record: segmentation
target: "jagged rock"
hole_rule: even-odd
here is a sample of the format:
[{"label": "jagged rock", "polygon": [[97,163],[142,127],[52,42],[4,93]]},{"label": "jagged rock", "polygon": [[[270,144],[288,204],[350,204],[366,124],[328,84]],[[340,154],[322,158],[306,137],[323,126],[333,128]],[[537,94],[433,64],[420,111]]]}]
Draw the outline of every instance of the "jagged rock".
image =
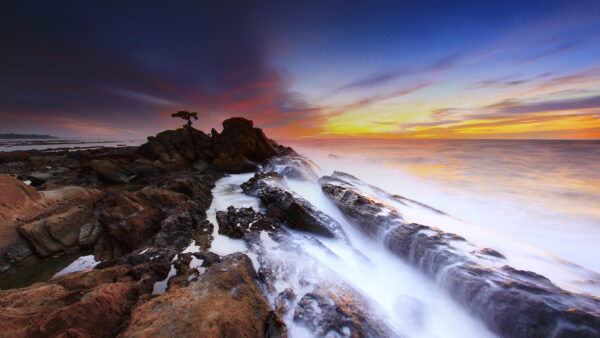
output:
[{"label": "jagged rock", "polygon": [[388,327],[382,322],[370,311],[366,301],[362,299],[357,293],[343,290],[326,290],[321,288],[317,288],[311,292],[305,294],[299,301],[294,314],[294,321],[309,328],[312,333],[318,337],[328,337],[334,335],[350,337],[400,337],[392,329]]},{"label": "jagged rock", "polygon": [[[342,173],[335,173],[330,177],[320,178],[322,189],[344,213],[366,233],[371,234],[380,232],[369,227],[383,227],[387,230],[384,240],[386,246],[395,254],[411,263],[435,278],[443,281],[443,286],[449,290],[451,295],[484,321],[491,330],[503,336],[517,337],[540,336],[559,336],[563,335],[592,336],[600,332],[600,317],[596,315],[600,310],[600,300],[595,298],[568,292],[557,287],[544,277],[531,272],[521,271],[508,267],[497,270],[482,267],[475,261],[454,247],[453,242],[465,242],[465,238],[428,226],[414,223],[404,224],[399,213],[390,212],[390,208],[373,196],[364,196],[357,187],[366,185],[355,177]],[[380,224],[382,214],[386,215],[386,222],[392,222],[392,227]],[[356,202],[369,199],[370,203]],[[387,197],[396,198],[388,193]]]},{"label": "jagged rock", "polygon": [[156,137],[149,137],[148,142],[139,147],[139,152],[144,157],[153,160],[159,160],[165,164],[173,162],[177,162],[181,163],[185,161],[195,162],[199,160],[208,160],[214,158],[213,149],[213,141],[210,136],[200,131],[190,127],[185,127],[175,130],[170,130],[157,134]]},{"label": "jagged rock", "polygon": [[131,251],[150,241],[157,233],[161,234],[156,240],[156,245],[163,246],[177,243],[178,248],[184,245],[180,243],[181,237],[189,237],[203,217],[204,213],[198,214],[195,210],[203,211],[194,201],[188,201],[185,195],[168,190],[154,187],[147,187],[135,192],[121,192],[105,200],[107,207],[100,213],[99,222],[107,232],[107,236],[95,247],[95,252],[98,257],[103,259],[114,258]]},{"label": "jagged rock", "polygon": [[195,231],[200,227],[213,227],[208,221],[202,221],[205,217],[205,211],[206,207],[202,207],[194,201],[185,201],[180,203],[174,208],[168,212],[168,216],[162,220],[160,229],[154,237],[152,241],[154,246],[159,247],[165,247],[172,246],[178,250],[182,250],[189,244],[190,238]]},{"label": "jagged rock", "polygon": [[90,162],[91,168],[103,179],[113,183],[124,184],[129,183],[129,180],[123,169],[117,165],[114,161],[106,159],[95,159]]},{"label": "jagged rock", "polygon": [[232,206],[227,208],[227,212],[219,211],[216,214],[217,221],[219,225],[219,233],[232,238],[243,238],[245,234],[262,230],[269,231],[273,231],[279,228],[274,222],[266,217],[261,213],[256,213],[251,207],[247,208],[239,208],[237,209]]},{"label": "jagged rock", "polygon": [[273,172],[268,173],[259,173],[249,180],[241,185],[243,191],[247,194],[258,197],[266,206],[268,215],[278,220],[284,221],[292,229],[314,233],[326,237],[338,237],[343,240],[347,239],[339,223],[327,215],[316,208],[309,202],[287,189],[281,175]]},{"label": "jagged rock", "polygon": [[168,270],[146,264],[138,267],[118,266],[101,270],[94,270],[63,275],[44,283],[39,283],[24,289],[0,290],[0,335],[10,337],[113,337],[119,333],[140,297],[151,292],[154,281],[165,277]]},{"label": "jagged rock", "polygon": [[172,283],[168,292],[151,300],[140,306],[132,313],[130,323],[121,333],[121,337],[143,337],[167,335],[183,337],[204,337],[209,336],[232,337],[278,337],[285,336],[286,327],[270,308],[266,299],[256,284],[257,276],[250,259],[245,255],[237,253],[223,257],[220,262],[215,262],[197,277],[196,281],[184,287]]},{"label": "jagged rock", "polygon": [[253,162],[249,161],[247,158],[240,154],[233,156],[222,154],[212,162],[211,167],[215,170],[232,173],[238,173],[253,172],[258,170],[258,166]]},{"label": "jagged rock", "polygon": [[262,162],[278,153],[277,144],[267,138],[261,129],[253,127],[253,122],[244,118],[238,117],[223,120],[223,130],[221,134],[212,133],[216,138],[215,143],[216,149],[216,153],[225,155],[231,158],[235,158],[240,155],[252,161]]}]

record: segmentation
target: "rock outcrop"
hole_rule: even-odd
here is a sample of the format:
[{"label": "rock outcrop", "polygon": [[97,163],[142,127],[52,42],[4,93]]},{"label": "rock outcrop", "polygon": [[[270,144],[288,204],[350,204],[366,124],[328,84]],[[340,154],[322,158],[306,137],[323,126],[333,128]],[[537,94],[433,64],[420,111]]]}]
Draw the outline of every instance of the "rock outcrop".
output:
[{"label": "rock outcrop", "polygon": [[45,257],[80,247],[88,247],[94,240],[93,236],[97,235],[95,220],[94,209],[99,200],[104,196],[103,192],[95,189],[79,187],[66,187],[54,190],[40,192],[9,176],[0,175],[0,188],[3,192],[2,196],[5,200],[1,202],[0,211],[0,231],[2,231],[2,245],[0,251],[0,270],[4,271],[28,257],[34,252],[41,257]]},{"label": "rock outcrop", "polygon": [[239,117],[223,120],[223,131],[219,134],[214,128],[209,135],[190,127],[162,132],[154,137],[149,137],[147,142],[139,148],[140,155],[150,160],[157,160],[164,165],[176,167],[189,166],[196,168],[210,168],[217,171],[235,173],[252,172],[258,169],[258,164],[278,155],[294,153],[292,149],[280,146],[274,141],[267,138],[261,129],[254,127],[252,121]]},{"label": "rock outcrop", "polygon": [[287,188],[280,174],[273,172],[267,173],[258,173],[247,182],[241,185],[244,192],[249,195],[257,197],[266,205],[269,216],[283,222],[289,227],[296,230],[308,232],[323,236],[332,238],[337,237],[343,240],[347,240],[340,224],[332,218],[319,210],[310,203]]},{"label": "rock outcrop", "polygon": [[131,312],[139,300],[150,293],[154,282],[165,277],[169,267],[158,264],[145,264],[133,267],[120,265],[100,270],[93,270],[63,275],[44,283],[39,283],[23,289],[0,290],[0,319],[2,330],[1,337],[113,337],[121,331]]},{"label": "rock outcrop", "polygon": [[[367,196],[356,187],[367,185],[354,177],[343,173],[334,173],[334,176],[326,176],[320,179],[322,189],[343,212],[364,232],[372,236],[376,234],[384,236],[383,241],[392,252],[437,279],[443,281],[443,286],[449,290],[451,295],[483,320],[491,330],[503,336],[517,337],[536,336],[546,336],[559,337],[574,336],[591,337],[600,331],[600,301],[595,298],[568,292],[557,287],[546,278],[531,272],[517,270],[508,266],[498,270],[481,266],[472,258],[462,253],[453,244],[457,242],[467,242],[464,238],[426,225],[404,223],[399,213],[373,195]],[[388,195],[387,197],[398,198],[398,196]]]},{"label": "rock outcrop", "polygon": [[256,283],[257,277],[251,261],[247,256],[238,253],[223,257],[208,267],[198,276],[196,281],[184,287],[172,285],[167,293],[152,299],[139,307],[132,313],[130,323],[121,333],[120,337],[139,337],[162,336],[193,337],[285,337],[286,327],[272,310]]}]

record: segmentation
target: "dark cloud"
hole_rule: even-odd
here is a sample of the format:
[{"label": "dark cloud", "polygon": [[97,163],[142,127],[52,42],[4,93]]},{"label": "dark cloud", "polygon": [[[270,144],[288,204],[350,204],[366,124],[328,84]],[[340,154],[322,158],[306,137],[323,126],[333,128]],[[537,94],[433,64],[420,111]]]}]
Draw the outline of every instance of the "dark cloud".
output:
[{"label": "dark cloud", "polygon": [[252,4],[245,2],[229,3],[181,2],[174,6],[165,2],[65,2],[55,3],[40,2],[35,7],[16,2],[5,8],[0,27],[4,50],[0,55],[0,117],[6,122],[10,115],[22,113],[48,116],[48,125],[63,118],[109,124],[120,117],[140,120],[136,126],[142,130],[156,130],[167,121],[168,112],[177,109],[191,109],[205,112],[203,120],[197,124],[214,124],[224,117],[243,114],[260,122],[275,119],[277,115],[312,108],[289,89],[292,81],[289,75],[272,67],[268,60],[259,12]]}]

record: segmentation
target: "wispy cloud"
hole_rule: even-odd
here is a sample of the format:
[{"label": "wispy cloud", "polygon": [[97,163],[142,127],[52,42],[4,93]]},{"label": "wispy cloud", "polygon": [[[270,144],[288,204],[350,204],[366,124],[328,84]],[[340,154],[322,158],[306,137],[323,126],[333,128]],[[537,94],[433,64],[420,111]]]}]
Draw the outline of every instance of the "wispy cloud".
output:
[{"label": "wispy cloud", "polygon": [[460,54],[456,53],[451,55],[436,59],[430,64],[423,67],[390,69],[365,76],[342,85],[333,90],[332,94],[335,94],[345,90],[371,88],[387,84],[403,76],[421,75],[448,70],[456,66],[459,62],[461,58]]}]

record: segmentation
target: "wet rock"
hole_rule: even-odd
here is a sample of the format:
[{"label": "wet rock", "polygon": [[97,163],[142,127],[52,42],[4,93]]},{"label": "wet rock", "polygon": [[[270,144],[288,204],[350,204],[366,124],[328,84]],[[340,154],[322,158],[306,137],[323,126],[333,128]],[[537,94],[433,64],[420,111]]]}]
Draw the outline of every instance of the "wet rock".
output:
[{"label": "wet rock", "polygon": [[[585,336],[592,332],[600,333],[600,301],[595,298],[569,292],[561,289],[554,285],[546,278],[531,272],[522,271],[506,266],[501,269],[484,268],[466,254],[455,248],[453,243],[460,242],[473,246],[457,235],[445,232],[436,228],[414,223],[404,224],[399,214],[390,212],[389,208],[372,197],[365,197],[358,188],[364,184],[354,177],[346,174],[334,173],[333,177],[325,177],[320,180],[323,190],[346,215],[366,233],[373,234],[369,227],[381,227],[381,213],[386,215],[385,221],[395,225],[386,232],[384,240],[386,246],[394,253],[442,282],[443,286],[449,290],[452,296],[484,321],[491,330],[503,336],[518,337],[541,336],[555,336],[568,333]],[[356,202],[365,199],[373,201],[369,203]]]},{"label": "wet rock", "polygon": [[167,332],[172,336],[201,337],[209,336],[246,337],[284,336],[286,328],[280,319],[271,311],[267,301],[256,284],[256,273],[249,258],[241,253],[224,256],[221,261],[214,263],[198,276],[197,280],[184,287],[174,285],[164,294],[154,298],[139,307],[132,313],[129,325],[120,333],[120,337],[160,336]]},{"label": "wet rock", "polygon": [[[141,249],[116,259],[111,259],[103,261],[96,265],[94,269],[103,269],[120,265],[137,266],[146,263],[161,264],[161,269],[164,265],[168,266],[177,253],[173,248],[144,248],[146,249]],[[165,271],[164,275],[166,275]]]},{"label": "wet rock", "polygon": [[271,171],[276,172],[286,178],[291,179],[312,181],[316,181],[318,177],[319,167],[312,161],[298,154],[294,154],[292,155],[287,155],[274,157],[269,160],[264,167],[262,171],[269,172]]},{"label": "wet rock", "polygon": [[148,243],[155,237],[154,244],[161,247],[173,245],[179,248],[185,247],[189,238],[204,217],[203,209],[193,201],[189,201],[185,195],[168,190],[154,187],[147,187],[134,192],[119,192],[105,200],[106,208],[100,212],[99,221],[108,234],[96,247],[95,252],[97,257],[103,259],[115,258]]},{"label": "wet rock", "polygon": [[356,294],[351,292],[326,290],[318,288],[310,292],[305,294],[300,300],[294,314],[294,321],[307,327],[316,337],[328,337],[334,335],[345,337],[399,337],[396,333],[375,317],[375,314],[364,310],[369,308],[365,302]]},{"label": "wet rock", "polygon": [[287,288],[280,292],[277,296],[275,302],[275,307],[277,311],[284,314],[288,312],[289,310],[290,303],[296,299],[296,295],[292,288]]},{"label": "wet rock", "polygon": [[477,254],[482,255],[488,256],[492,257],[505,259],[506,257],[497,251],[493,249],[488,248],[484,248],[476,251]]},{"label": "wet rock", "polygon": [[232,238],[242,238],[248,233],[264,230],[265,231],[273,231],[279,228],[272,219],[270,219],[261,213],[256,213],[251,207],[245,208],[235,208],[231,206],[227,208],[227,212],[218,211],[216,215],[217,221],[219,225],[219,233]]},{"label": "wet rock", "polygon": [[160,229],[152,240],[155,247],[165,247],[172,246],[178,250],[182,250],[189,244],[191,235],[201,226],[206,228],[208,226],[212,227],[212,224],[206,225],[204,219],[205,217],[204,208],[194,201],[184,201],[168,212],[167,217],[162,220],[160,224]]},{"label": "wet rock", "polygon": [[345,235],[339,223],[315,207],[309,202],[292,192],[286,187],[281,175],[273,172],[267,173],[258,173],[247,182],[241,185],[243,191],[247,194],[258,197],[266,206],[268,216],[283,221],[292,229],[308,232],[331,238],[336,237],[345,240]]},{"label": "wet rock", "polygon": [[113,161],[106,159],[95,159],[90,162],[91,168],[98,174],[100,178],[112,183],[123,184],[128,184],[129,180],[124,170]]},{"label": "wet rock", "polygon": [[68,336],[87,337],[113,337],[119,333],[141,296],[152,291],[153,282],[166,275],[150,269],[144,274],[134,273],[135,267],[116,266],[111,268],[66,274],[44,283],[35,284],[29,288],[0,291],[0,327],[4,337],[64,337]]}]

